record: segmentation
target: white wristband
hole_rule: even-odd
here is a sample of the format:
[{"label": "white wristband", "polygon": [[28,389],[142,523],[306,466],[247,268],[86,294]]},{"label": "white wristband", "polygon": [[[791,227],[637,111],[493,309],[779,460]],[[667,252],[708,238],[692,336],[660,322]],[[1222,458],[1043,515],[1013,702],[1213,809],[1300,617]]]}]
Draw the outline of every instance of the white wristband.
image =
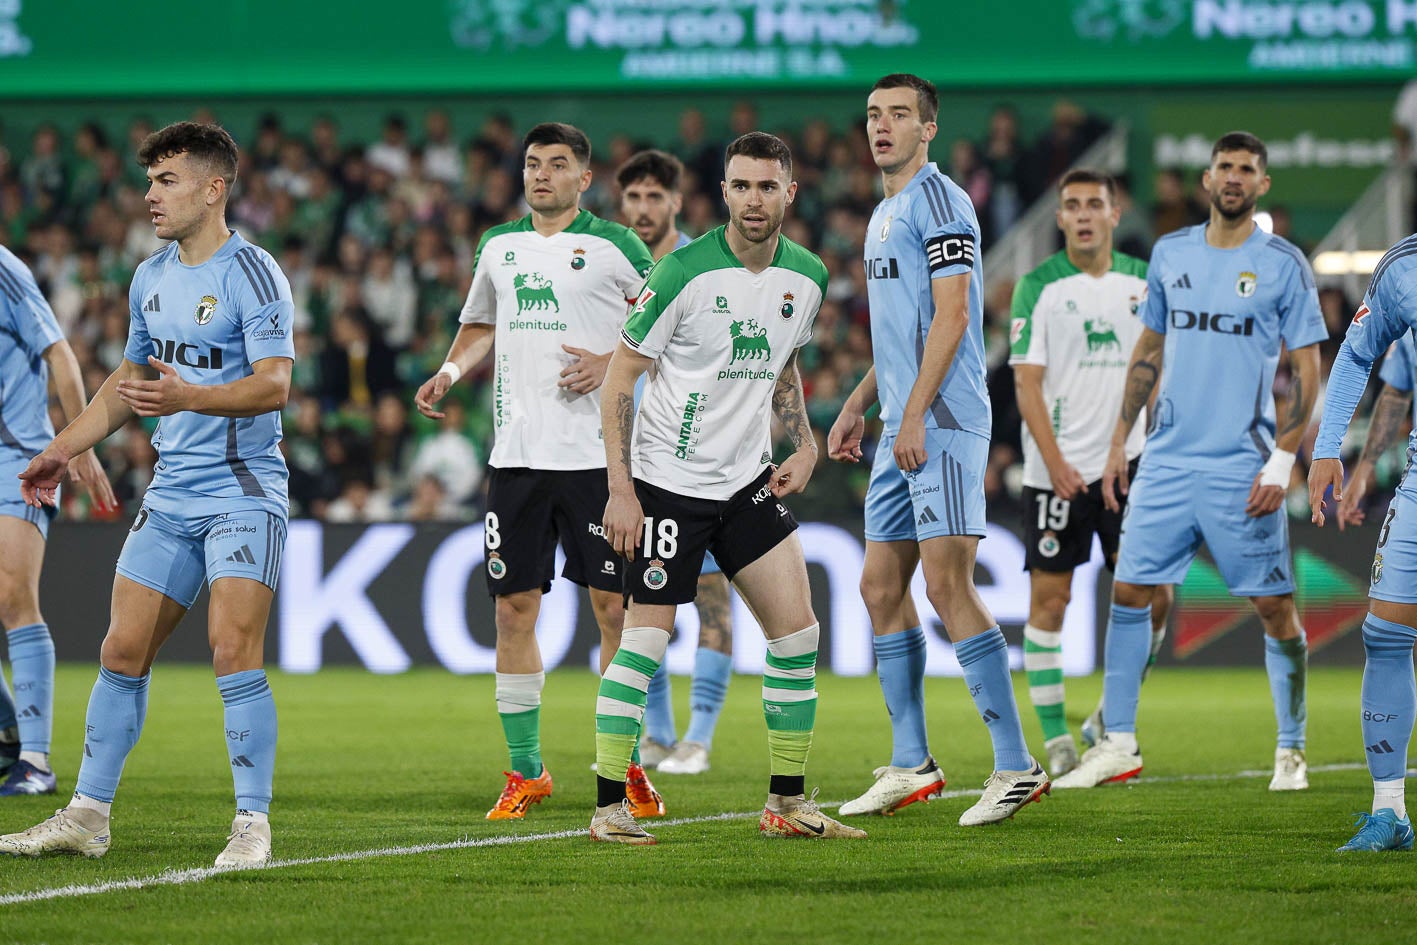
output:
[{"label": "white wristband", "polygon": [[1295,453],[1275,448],[1260,472],[1260,486],[1277,486],[1287,489],[1290,483],[1291,474],[1296,458]]},{"label": "white wristband", "polygon": [[448,361],[443,364],[437,373],[447,375],[450,380],[450,386],[455,383],[460,379],[462,372],[458,365],[454,362]]}]

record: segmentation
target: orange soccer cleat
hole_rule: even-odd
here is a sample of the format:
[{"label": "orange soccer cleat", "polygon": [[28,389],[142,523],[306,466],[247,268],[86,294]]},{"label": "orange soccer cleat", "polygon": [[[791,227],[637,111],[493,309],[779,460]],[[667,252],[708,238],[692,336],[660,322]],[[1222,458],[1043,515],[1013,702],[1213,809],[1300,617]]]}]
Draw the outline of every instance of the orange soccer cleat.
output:
[{"label": "orange soccer cleat", "polygon": [[632,763],[628,766],[626,778],[626,795],[633,818],[640,819],[660,817],[665,816],[665,805],[662,797],[649,780],[642,765]]},{"label": "orange soccer cleat", "polygon": [[523,819],[529,807],[552,795],[553,782],[549,770],[543,766],[541,775],[533,779],[528,779],[518,772],[503,772],[507,779],[506,785],[496,804],[486,815],[487,820],[506,820]]}]

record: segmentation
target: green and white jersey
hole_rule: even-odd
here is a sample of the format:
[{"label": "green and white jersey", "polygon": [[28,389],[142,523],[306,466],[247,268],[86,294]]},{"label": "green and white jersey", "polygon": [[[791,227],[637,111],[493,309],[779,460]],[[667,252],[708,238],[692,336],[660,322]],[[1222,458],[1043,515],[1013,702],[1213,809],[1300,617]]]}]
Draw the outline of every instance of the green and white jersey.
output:
[{"label": "green and white jersey", "polygon": [[528,467],[547,471],[605,468],[599,390],[582,396],[558,387],[561,371],[576,359],[561,348],[563,344],[601,354],[614,351],[630,303],[635,299],[654,260],[635,231],[582,210],[566,230],[546,238],[535,231],[529,216],[487,230],[475,255],[473,283],[459,320],[465,324],[495,324],[494,444],[488,464],[499,468]]},{"label": "green and white jersey", "polygon": [[[1060,451],[1089,484],[1102,476],[1123,397],[1126,372],[1133,349],[1144,328],[1136,313],[1146,291],[1146,262],[1114,251],[1111,269],[1100,278],[1084,273],[1071,263],[1065,251],[1056,253],[1019,281],[1013,294],[1010,365],[1027,364],[1044,366],[1043,394]],[[1025,423],[1023,431],[1025,486],[1051,490],[1051,481],[1038,446]],[[1142,453],[1146,423],[1141,417],[1126,442],[1129,460]]]},{"label": "green and white jersey", "polygon": [[776,382],[789,357],[811,337],[813,323],[825,295],[828,271],[817,256],[782,236],[772,263],[759,274],[745,269],[728,247],[723,226],[659,260],[626,322],[621,341],[657,364],[647,387],[633,433],[632,476],[677,494],[717,500],[728,499],[754,479],[771,462],[771,402]]}]

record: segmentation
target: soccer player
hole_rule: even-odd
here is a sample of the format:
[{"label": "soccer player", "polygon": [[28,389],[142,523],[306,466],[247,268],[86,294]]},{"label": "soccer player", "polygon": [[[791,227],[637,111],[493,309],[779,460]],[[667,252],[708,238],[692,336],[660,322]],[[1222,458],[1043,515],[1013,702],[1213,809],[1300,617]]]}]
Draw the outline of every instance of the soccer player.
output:
[{"label": "soccer player", "polygon": [[1379,372],[1383,385],[1372,412],[1372,416],[1360,456],[1352,470],[1338,506],[1336,518],[1341,531],[1348,525],[1361,525],[1367,518],[1361,504],[1374,483],[1377,461],[1388,449],[1412,406],[1412,392],[1417,383],[1417,342],[1409,331],[1401,335],[1388,350]]},{"label": "soccer player", "polygon": [[[796,192],[788,147],[772,135],[750,131],[727,147],[723,188],[731,223],[670,254],[655,267],[625,326],[605,383],[602,414],[610,493],[603,520],[608,540],[625,559],[626,625],[613,661],[602,677],[596,709],[597,805],[589,827],[592,840],[651,845],[656,839],[638,824],[626,799],[622,776],[639,732],[648,686],[667,649],[677,606],[694,600],[704,552],[710,550],[762,625],[769,649],[762,690],[770,753],[769,795],[758,828],[767,837],[863,837],[865,833],[825,817],[805,794],[805,765],[812,741],[817,699],[814,682],[819,633],[795,521],[781,499],[806,487],[817,453],[806,415],[796,351],[811,338],[812,324],[825,294],[827,272],[819,258],[781,235],[783,217]],[[780,466],[771,466],[770,423],[774,413],[782,422],[796,449]],[[636,422],[633,382],[653,364],[655,369]]]},{"label": "soccer player", "polygon": [[[662,664],[651,680],[647,696],[640,750],[643,766],[674,774],[698,774],[707,771],[714,730],[725,700],[732,669],[732,634],[729,584],[711,554],[706,553],[695,600],[700,620],[700,633],[691,682],[690,723],[683,741],[679,741],[674,717],[671,686],[667,665]],[[617,171],[622,216],[647,245],[656,261],[691,242],[688,236],[678,230],[676,217],[682,206],[682,164],[674,156],[654,149],[632,155]],[[635,387],[636,408],[640,404],[647,375],[641,375]]]},{"label": "soccer player", "polygon": [[[34,508],[23,501],[18,475],[55,435],[49,416],[49,383],[51,376],[66,422],[75,419],[87,405],[80,368],[29,268],[8,250],[0,246],[0,381],[5,389],[0,404],[0,549],[0,623],[6,631],[13,687],[20,700],[18,705],[0,676],[0,771],[7,771],[0,796],[55,793],[58,783],[49,763],[55,662],[53,640],[39,607],[39,582],[49,523],[58,510],[56,506]],[[69,465],[70,478],[86,487],[96,509],[108,510],[117,504],[108,481],[92,450],[77,455]]]},{"label": "soccer player", "polygon": [[[1151,621],[1158,586],[1180,583],[1204,540],[1233,596],[1249,597],[1265,629],[1265,659],[1279,731],[1271,790],[1302,790],[1308,783],[1304,752],[1307,645],[1295,606],[1284,500],[1297,450],[1321,383],[1318,343],[1327,337],[1310,265],[1294,244],[1260,229],[1253,219],[1257,199],[1270,190],[1265,144],[1250,133],[1232,131],[1216,141],[1203,183],[1211,198],[1210,221],[1166,235],[1154,246],[1140,317],[1145,327],[1132,353],[1120,415],[1115,424],[1103,486],[1103,499],[1114,512],[1127,502],[1126,526],[1120,546],[1105,648],[1104,715],[1106,734],[1056,786],[1087,787],[1134,778],[1143,768],[1135,730],[1139,689],[1150,651]],[[1130,490],[1125,442],[1160,379],[1153,420],[1140,468]],[[1289,349],[1292,378],[1289,397],[1277,424],[1272,386],[1282,343]]]},{"label": "soccer player", "polygon": [[[1371,814],[1359,814],[1357,832],[1339,851],[1411,850],[1415,835],[1405,807],[1405,777],[1410,740],[1417,709],[1417,691],[1413,671],[1413,647],[1417,642],[1417,491],[1410,475],[1417,438],[1416,432],[1408,447],[1408,464],[1379,532],[1371,574],[1369,611],[1362,630],[1366,656],[1361,695],[1361,730],[1374,790]],[[1365,388],[1374,360],[1393,342],[1408,336],[1417,322],[1417,235],[1393,245],[1374,271],[1363,302],[1350,325],[1331,372],[1323,415],[1308,479],[1313,522],[1321,528],[1325,522],[1323,496],[1331,487],[1334,501],[1346,502],[1340,451],[1343,435]]]},{"label": "soccer player", "polygon": [[[1102,504],[1101,481],[1110,442],[1110,424],[1120,409],[1128,354],[1142,331],[1136,309],[1145,289],[1146,263],[1113,249],[1113,232],[1121,217],[1110,175],[1081,167],[1065,174],[1059,182],[1057,220],[1066,246],[1024,277],[1015,288],[1012,305],[1011,358],[1019,407],[1024,420],[1024,522],[1025,568],[1030,572],[1030,615],[1024,630],[1025,665],[1032,701],[1044,735],[1050,773],[1059,777],[1078,765],[1077,747],[1065,720],[1061,633],[1075,568],[1090,560],[1094,533],[1100,540],[1107,569],[1114,568],[1123,517]],[[1153,656],[1163,637],[1170,594],[1158,593],[1153,615]],[[1145,437],[1138,424],[1126,441],[1126,455],[1133,471]]]},{"label": "soccer player", "polygon": [[954,644],[970,693],[992,739],[995,766],[980,800],[960,817],[963,827],[1002,821],[1049,790],[1049,776],[1028,753],[1014,696],[1004,636],[973,586],[976,546],[986,530],[984,486],[991,422],[984,355],[978,221],[968,196],[928,159],[928,145],[937,133],[938,96],[933,84],[910,74],[893,74],[878,80],[867,101],[866,131],[874,160],[882,173],[885,197],[873,213],[866,236],[865,255],[875,363],[846,402],[828,437],[829,456],[842,461],[859,462],[866,410],[879,401],[884,429],[870,478],[865,511],[866,554],[860,588],[873,624],[878,673],[893,728],[892,759],[864,794],[840,807],[843,814],[887,813],[938,794],[946,784],[926,739],[923,690],[925,639],[909,588],[917,563],[923,565],[929,599]]},{"label": "soccer player", "polygon": [[[630,228],[598,218],[578,205],[591,180],[589,139],[578,128],[560,122],[534,126],[524,138],[524,196],[532,211],[516,221],[491,228],[483,235],[475,256],[472,285],[444,366],[419,389],[414,403],[426,417],[443,418],[435,406],[455,382],[495,348],[494,446],[489,461],[485,539],[487,586],[494,599],[497,636],[496,701],[510,757],[504,790],[486,816],[490,820],[523,819],[529,807],[552,795],[553,781],[541,758],[539,715],[544,676],[535,630],[543,594],[551,588],[558,538],[567,558],[562,576],[587,588],[601,634],[601,671],[617,649],[623,611],[620,561],[604,537],[600,521],[607,495],[598,391],[628,309],[653,262],[643,242]],[[629,788],[641,816],[662,816],[664,804],[638,764],[631,767]]]},{"label": "soccer player", "polygon": [[173,241],[138,266],[130,287],[130,333],[123,361],[84,410],[22,472],[24,498],[33,506],[51,505],[67,464],[135,417],[161,417],[152,439],[160,460],[116,566],[110,626],[102,645],[100,673],[88,705],[84,752],[73,800],[54,816],[27,831],[0,837],[0,851],[12,854],[76,853],[88,857],[104,856],[110,844],[109,813],[125,760],[139,738],[146,712],[151,663],[207,581],[211,591],[208,633],[224,714],[224,728],[238,806],[227,845],[216,859],[217,867],[265,864],[272,854],[269,819],[277,730],[276,709],[262,664],[267,620],[281,561],[288,513],[287,469],[278,447],[294,358],[291,289],[272,256],[226,227],[225,208],[239,167],[237,147],[228,133],[216,125],[180,121],[145,138],[137,154],[150,182],[146,198],[157,237]]}]

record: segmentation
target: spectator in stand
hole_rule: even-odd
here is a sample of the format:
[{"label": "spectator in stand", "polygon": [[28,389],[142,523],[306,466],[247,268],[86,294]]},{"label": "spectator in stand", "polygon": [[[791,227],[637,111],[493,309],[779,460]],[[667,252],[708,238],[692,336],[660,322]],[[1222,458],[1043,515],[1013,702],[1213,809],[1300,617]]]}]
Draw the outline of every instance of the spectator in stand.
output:
[{"label": "spectator in stand", "polygon": [[1188,193],[1182,171],[1176,168],[1165,168],[1158,171],[1155,178],[1154,194],[1155,198],[1152,213],[1153,238],[1157,239],[1171,232],[1203,222],[1208,216],[1195,202]]},{"label": "spectator in stand", "polygon": [[471,439],[466,432],[467,413],[461,402],[450,398],[444,404],[445,418],[439,422],[437,433],[420,443],[414,456],[409,472],[411,478],[416,481],[424,476],[434,476],[444,484],[450,501],[458,505],[470,504],[476,497],[483,478],[484,466]]},{"label": "spectator in stand", "polygon": [[401,114],[391,114],[385,118],[380,141],[367,148],[366,157],[371,167],[383,170],[392,178],[400,178],[407,174],[409,166],[409,146],[406,121]]},{"label": "spectator in stand", "polygon": [[1052,122],[1035,143],[1029,154],[1030,169],[1029,186],[1025,196],[1026,202],[1031,203],[1082,157],[1086,150],[1107,131],[1109,124],[1091,115],[1071,100],[1059,99],[1052,109]]},{"label": "spectator in stand", "polygon": [[428,111],[424,118],[424,136],[421,148],[424,158],[426,175],[432,180],[441,181],[455,189],[461,185],[463,170],[462,156],[454,139],[451,121],[447,112],[439,107]]},{"label": "spectator in stand", "polygon": [[365,312],[359,307],[344,307],[333,318],[328,344],[321,359],[322,399],[328,406],[337,409],[352,407],[359,410],[369,410],[379,394],[400,389],[395,367],[394,357]]},{"label": "spectator in stand", "polygon": [[994,234],[1003,235],[1025,209],[1024,195],[1027,190],[1024,171],[1025,158],[1020,137],[1017,111],[1010,105],[1000,105],[991,113],[987,137],[982,148],[982,159],[990,174],[993,186],[987,224]]}]

